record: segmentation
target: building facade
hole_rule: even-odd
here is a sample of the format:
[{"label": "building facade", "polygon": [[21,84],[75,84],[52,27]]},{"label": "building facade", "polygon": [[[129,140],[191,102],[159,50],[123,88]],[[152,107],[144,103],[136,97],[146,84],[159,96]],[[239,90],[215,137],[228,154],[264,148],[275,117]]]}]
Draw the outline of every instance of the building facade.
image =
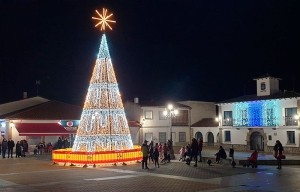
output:
[{"label": "building facade", "polygon": [[136,120],[141,123],[141,127],[139,133],[141,142],[145,140],[152,141],[155,143],[166,143],[168,139],[171,139],[171,135],[172,133],[173,146],[181,146],[191,142],[191,139],[195,136],[191,129],[191,124],[205,118],[209,117],[214,119],[216,115],[216,108],[215,103],[211,102],[194,101],[190,101],[172,102],[173,108],[178,110],[178,114],[171,118],[165,116],[164,112],[167,108],[169,103],[167,102],[157,102],[139,103],[137,98],[135,98],[134,102],[128,101],[124,103],[124,107],[126,112],[126,115],[129,120]]},{"label": "building facade", "polygon": [[229,148],[233,146],[236,150],[244,150],[242,151],[256,150],[268,152],[272,152],[277,139],[283,144],[285,153],[300,153],[300,129],[299,124],[300,104],[300,94],[290,91],[279,91],[279,81],[282,79],[271,77],[268,74],[255,79],[257,86],[257,94],[253,95],[247,95],[217,103],[218,109],[218,117],[219,126],[215,128],[215,134],[216,145],[221,145]]}]

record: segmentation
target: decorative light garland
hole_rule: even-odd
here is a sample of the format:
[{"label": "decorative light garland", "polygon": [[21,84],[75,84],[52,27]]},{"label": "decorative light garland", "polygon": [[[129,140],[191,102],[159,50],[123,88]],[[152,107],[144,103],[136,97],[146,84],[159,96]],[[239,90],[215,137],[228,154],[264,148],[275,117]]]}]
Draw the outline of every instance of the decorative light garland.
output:
[{"label": "decorative light garland", "polygon": [[110,56],[105,34],[103,34],[98,55],[89,86],[79,124],[72,151],[83,151],[92,152],[97,151],[116,150],[133,149],[133,145],[128,124],[127,121],[116,78]]},{"label": "decorative light garland", "polygon": [[250,102],[236,103],[234,106],[235,115],[234,126],[249,126],[253,127],[260,126],[278,126],[279,124],[278,118],[279,116],[278,101],[274,100],[270,100],[266,101],[260,101]]}]

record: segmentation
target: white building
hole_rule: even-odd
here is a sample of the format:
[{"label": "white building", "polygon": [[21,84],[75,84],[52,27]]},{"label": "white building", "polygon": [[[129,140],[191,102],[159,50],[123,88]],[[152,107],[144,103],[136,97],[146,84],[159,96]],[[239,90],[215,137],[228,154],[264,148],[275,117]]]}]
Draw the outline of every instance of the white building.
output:
[{"label": "white building", "polygon": [[[299,118],[300,110],[300,94],[290,91],[279,91],[279,78],[270,77],[268,74],[254,79],[257,84],[257,94],[253,95],[247,95],[217,103],[218,111],[219,126],[215,127],[214,136],[215,141],[219,141],[217,144],[227,148],[234,146],[234,149],[246,151],[249,150],[257,150],[271,152],[276,140],[280,140],[284,147],[284,151],[287,153],[300,153],[300,136]],[[201,128],[195,128],[195,131],[201,131]]]},{"label": "white building", "polygon": [[175,117],[171,118],[166,117],[164,114],[165,109],[167,108],[168,102],[151,102],[139,104],[137,97],[134,102],[128,101],[124,103],[125,112],[128,120],[135,120],[139,121],[142,125],[139,132],[141,142],[145,140],[152,141],[155,143],[165,143],[169,139],[171,139],[171,132],[172,134],[173,146],[178,146],[185,145],[191,141],[195,134],[191,130],[191,124],[196,122],[204,118],[215,118],[216,114],[216,105],[212,102],[192,101],[188,101],[176,102],[172,103],[173,107],[178,110],[178,114]]}]

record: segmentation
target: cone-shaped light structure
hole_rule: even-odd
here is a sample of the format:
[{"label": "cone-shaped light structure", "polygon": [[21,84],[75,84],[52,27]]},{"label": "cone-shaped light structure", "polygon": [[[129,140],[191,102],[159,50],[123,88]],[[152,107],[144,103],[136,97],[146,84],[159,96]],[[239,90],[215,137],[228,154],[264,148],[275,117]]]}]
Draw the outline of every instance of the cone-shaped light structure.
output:
[{"label": "cone-shaped light structure", "polygon": [[112,150],[134,149],[123,105],[120,94],[108,47],[105,34],[103,34],[99,51],[96,62],[90,82],[79,124],[72,151],[84,151],[88,152]]}]

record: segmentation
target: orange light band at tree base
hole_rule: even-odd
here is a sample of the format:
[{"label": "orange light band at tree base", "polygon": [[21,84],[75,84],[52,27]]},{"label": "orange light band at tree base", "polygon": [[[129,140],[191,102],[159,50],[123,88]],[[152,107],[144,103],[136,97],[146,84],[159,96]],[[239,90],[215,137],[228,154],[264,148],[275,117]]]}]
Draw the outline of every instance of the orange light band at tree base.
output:
[{"label": "orange light band at tree base", "polygon": [[78,151],[74,152],[71,148],[54,150],[52,154],[52,159],[53,163],[59,164],[60,163],[74,165],[104,165],[113,164],[124,163],[140,161],[142,160],[142,154],[140,150],[140,146],[134,146],[134,149],[124,150],[103,151],[95,152],[80,152]]}]

